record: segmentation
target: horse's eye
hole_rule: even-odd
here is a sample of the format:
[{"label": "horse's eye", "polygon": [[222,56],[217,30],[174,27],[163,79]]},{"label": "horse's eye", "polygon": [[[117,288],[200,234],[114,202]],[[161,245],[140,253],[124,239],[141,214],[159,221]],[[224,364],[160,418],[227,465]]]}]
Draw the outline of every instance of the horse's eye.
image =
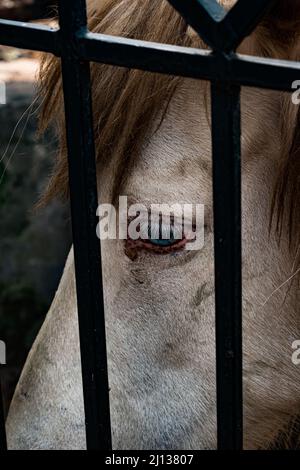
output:
[{"label": "horse's eye", "polygon": [[151,239],[152,240],[135,240],[127,239],[125,243],[125,252],[128,257],[132,259],[136,258],[140,250],[159,255],[166,255],[178,252],[184,250],[187,241],[186,239],[178,240],[163,240],[159,239],[155,240]]},{"label": "horse's eye", "polygon": [[125,247],[126,245],[125,251],[128,256],[133,259],[135,258],[140,250],[146,251],[155,254],[166,255],[180,251],[184,249],[187,242],[186,238],[180,239],[180,240],[172,238],[168,239],[152,239],[142,240],[144,239],[133,240],[129,238],[126,240]]},{"label": "horse's eye", "polygon": [[148,230],[148,241],[151,245],[159,247],[164,248],[170,247],[178,243],[178,239],[182,238],[182,232],[179,237],[176,238],[174,226],[173,225],[170,227],[170,231],[169,238],[163,238],[163,230],[161,226],[159,227],[158,232],[154,231],[156,232],[154,238],[151,232],[151,228],[149,225]]},{"label": "horse's eye", "polygon": [[178,240],[173,239],[175,238],[171,238],[167,240],[161,239],[149,239],[149,243],[155,246],[162,247],[170,247],[178,243]]},{"label": "horse's eye", "polygon": [[146,218],[145,224],[140,224],[139,229],[140,235],[138,239],[132,239],[129,234],[128,238],[125,244],[125,251],[128,256],[133,259],[137,256],[138,251],[143,250],[155,254],[169,254],[184,250],[187,240],[183,232],[182,223],[176,225],[173,220],[170,227],[165,226],[160,222],[159,224],[151,226]]}]

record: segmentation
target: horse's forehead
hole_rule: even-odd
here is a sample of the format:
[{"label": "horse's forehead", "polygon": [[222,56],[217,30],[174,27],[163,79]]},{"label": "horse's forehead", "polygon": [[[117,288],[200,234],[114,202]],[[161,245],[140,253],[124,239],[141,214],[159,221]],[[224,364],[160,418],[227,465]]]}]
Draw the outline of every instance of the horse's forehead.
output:
[{"label": "horse's forehead", "polygon": [[[184,80],[177,90],[169,106],[163,122],[157,131],[157,122],[153,126],[154,133],[150,133],[150,137],[135,160],[135,164],[124,189],[128,193],[133,193],[138,201],[144,198],[160,202],[180,202],[200,200],[207,205],[211,199],[212,159],[210,100],[210,88],[207,82],[196,80]],[[259,154],[263,144],[270,135],[276,136],[277,120],[278,92],[245,88],[242,94],[242,156],[247,162],[252,154]],[[265,127],[261,126],[261,122],[265,122]],[[243,172],[248,172],[248,165]]]},{"label": "horse's forehead", "polygon": [[143,198],[150,199],[150,197],[157,199],[162,198],[166,202],[175,195],[183,202],[191,198],[199,197],[199,187],[202,197],[207,194],[210,187],[211,165],[211,138],[208,107],[205,97],[207,93],[207,83],[195,80],[186,80],[177,90],[169,106],[168,110],[162,123],[156,131],[157,123],[154,123],[153,128],[155,132],[150,134],[151,136],[136,159],[134,168],[128,180],[126,190],[135,194],[137,199]]}]

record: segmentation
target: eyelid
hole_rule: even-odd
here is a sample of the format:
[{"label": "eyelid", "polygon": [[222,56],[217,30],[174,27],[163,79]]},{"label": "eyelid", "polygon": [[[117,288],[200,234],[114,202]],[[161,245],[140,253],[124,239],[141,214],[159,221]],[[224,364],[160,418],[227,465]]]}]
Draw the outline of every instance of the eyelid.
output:
[{"label": "eyelid", "polygon": [[[186,226],[183,223],[182,217],[166,215],[164,220],[164,215],[158,214],[153,218],[147,213],[142,213],[145,217],[142,221],[139,227],[140,236],[137,238],[131,238],[128,230],[128,239],[125,244],[125,251],[130,258],[135,258],[138,251],[143,250],[153,253],[160,254],[170,254],[184,250],[186,244],[193,240],[189,237],[190,231],[185,233]],[[161,247],[158,243],[152,243],[151,240],[166,240],[166,245]],[[128,227],[135,217],[128,217]],[[193,227],[194,223],[190,222],[188,226]],[[156,222],[154,226],[152,221],[158,221],[158,223]]]},{"label": "eyelid", "polygon": [[152,244],[149,240],[143,240],[139,239],[137,240],[133,240],[129,238],[125,242],[125,252],[129,257],[133,259],[137,256],[137,251],[144,250],[151,253],[156,254],[165,255],[181,251],[183,250],[187,242],[185,238],[177,241],[175,243],[165,247],[161,247],[157,245]]},{"label": "eyelid", "polygon": [[[141,234],[139,238],[145,240],[150,238],[159,238],[168,239],[171,234],[174,238],[179,240],[183,238],[183,232],[184,228],[189,227],[194,227],[194,222],[185,220],[185,226],[183,223],[182,217],[173,216],[168,214],[164,215],[158,214],[154,214],[153,218],[147,213],[141,213],[139,217],[144,217],[140,226],[140,234]],[[128,217],[128,227],[133,220],[135,220],[135,217]]]}]

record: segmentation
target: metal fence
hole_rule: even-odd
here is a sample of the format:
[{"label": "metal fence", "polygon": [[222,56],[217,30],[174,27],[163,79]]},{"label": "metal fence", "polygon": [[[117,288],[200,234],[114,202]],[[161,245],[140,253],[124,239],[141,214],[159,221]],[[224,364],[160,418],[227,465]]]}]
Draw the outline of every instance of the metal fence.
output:
[{"label": "metal fence", "polygon": [[[228,13],[214,0],[168,0],[172,5],[199,34],[212,49],[211,53],[198,49],[165,45],[92,33],[87,30],[86,0],[59,0],[60,29],[56,30],[40,25],[0,20],[0,44],[51,53],[61,57],[68,147],[70,192],[78,306],[86,429],[87,449],[111,449],[111,438],[103,295],[99,286],[102,281],[100,244],[96,236],[97,192],[89,61],[178,76],[209,80],[211,84],[212,110],[213,177],[215,244],[216,338],[217,375],[217,417],[219,449],[242,449],[243,412],[242,395],[241,220],[240,86],[252,86],[277,90],[290,91],[292,82],[300,77],[300,63],[244,56],[235,53],[236,48],[255,27],[274,0],[240,0]],[[1,447],[6,448],[4,422],[0,415],[0,431]]]}]

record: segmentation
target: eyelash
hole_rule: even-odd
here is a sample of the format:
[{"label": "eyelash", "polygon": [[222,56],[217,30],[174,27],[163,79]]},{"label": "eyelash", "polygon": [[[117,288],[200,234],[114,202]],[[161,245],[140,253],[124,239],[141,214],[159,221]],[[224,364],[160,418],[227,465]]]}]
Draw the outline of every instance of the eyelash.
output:
[{"label": "eyelash", "polygon": [[[151,240],[141,240],[143,239],[133,240],[129,238],[125,242],[127,254],[132,254],[138,250],[143,250],[149,251],[155,254],[168,254],[177,252],[183,250],[187,242],[186,238],[181,239],[176,241],[169,245],[164,246],[160,246],[157,244],[151,242]],[[168,242],[168,240],[159,240],[162,241]]]},{"label": "eyelash", "polygon": [[186,238],[182,232],[182,229],[180,229],[182,234],[180,238],[175,238],[176,229],[178,234],[179,227],[171,226],[171,239],[163,239],[162,235],[164,231],[162,226],[154,227],[153,232],[157,234],[158,238],[157,239],[151,238],[150,234],[151,230],[149,226],[145,224],[142,228],[141,233],[148,234],[149,238],[141,236],[142,237],[136,240],[131,239],[129,235],[125,243],[125,251],[128,256],[132,258],[136,258],[138,250],[144,250],[150,252],[154,254],[165,255],[175,253],[183,250],[188,240]]}]

